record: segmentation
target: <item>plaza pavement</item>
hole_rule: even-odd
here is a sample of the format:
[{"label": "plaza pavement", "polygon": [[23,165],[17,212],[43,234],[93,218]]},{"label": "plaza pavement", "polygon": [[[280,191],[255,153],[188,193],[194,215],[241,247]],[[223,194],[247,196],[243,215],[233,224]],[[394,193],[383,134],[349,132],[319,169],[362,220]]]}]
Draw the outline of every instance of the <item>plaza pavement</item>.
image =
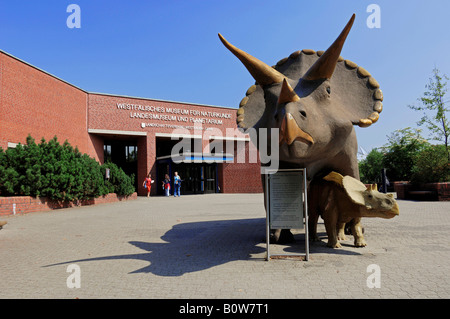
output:
[{"label": "plaza pavement", "polygon": [[[0,298],[60,298],[64,299],[83,298],[167,298],[224,299],[385,298],[439,298],[450,298],[450,202],[425,202],[399,201],[400,215],[392,220],[364,218],[363,222],[368,246],[364,248],[353,248],[351,235],[340,250],[327,248],[323,221],[319,220],[318,233],[323,241],[310,244],[310,261],[291,259],[265,261],[265,214],[262,194],[212,194],[175,197],[140,197],[136,200],[12,216],[1,218],[9,223],[0,231]],[[298,253],[304,250],[304,236],[301,232],[296,236],[298,244],[274,247],[272,252]],[[73,265],[79,269],[80,288],[68,288],[67,280],[75,273]],[[376,273],[381,288],[369,288],[368,282]],[[371,265],[377,265],[379,272],[373,272]]]}]

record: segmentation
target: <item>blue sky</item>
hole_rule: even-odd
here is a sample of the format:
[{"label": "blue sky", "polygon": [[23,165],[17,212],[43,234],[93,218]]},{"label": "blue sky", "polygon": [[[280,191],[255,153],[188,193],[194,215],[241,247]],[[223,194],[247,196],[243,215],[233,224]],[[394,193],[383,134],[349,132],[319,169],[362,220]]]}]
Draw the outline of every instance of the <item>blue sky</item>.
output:
[{"label": "blue sky", "polygon": [[[247,89],[254,81],[240,62],[223,47],[217,36],[219,31],[232,43],[270,65],[300,49],[325,50],[333,41],[354,12],[356,20],[341,54],[345,58],[353,61],[367,69],[379,82],[384,94],[384,109],[377,123],[368,128],[357,128],[358,144],[368,151],[387,142],[386,136],[395,130],[407,127],[415,127],[422,114],[406,107],[422,95],[435,66],[450,76],[450,0],[406,1],[323,0],[319,1],[283,0],[276,1],[258,0],[162,0],[154,1],[84,0],[22,1],[0,0],[0,49],[87,91],[232,107],[237,107]],[[77,4],[81,9],[81,29],[71,29],[66,26],[68,4]],[[381,28],[368,28],[366,21],[370,14],[365,10],[372,2],[381,8]]]}]

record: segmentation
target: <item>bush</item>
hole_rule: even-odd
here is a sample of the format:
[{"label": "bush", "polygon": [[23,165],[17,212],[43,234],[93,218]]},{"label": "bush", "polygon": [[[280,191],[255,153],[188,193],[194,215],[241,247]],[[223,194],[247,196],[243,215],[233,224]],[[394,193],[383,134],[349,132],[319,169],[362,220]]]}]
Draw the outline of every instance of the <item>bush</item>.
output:
[{"label": "bush", "polygon": [[116,186],[113,182],[113,188],[109,182],[105,182],[104,170],[96,160],[85,154],[80,153],[78,149],[73,147],[66,141],[61,145],[58,141],[56,135],[48,144],[43,138],[40,144],[36,144],[32,137],[28,135],[26,145],[19,144],[14,148],[3,151],[0,147],[0,196],[12,196],[16,195],[48,197],[55,200],[70,201],[94,198],[107,194],[111,191],[121,195],[129,195],[134,192],[134,187],[130,188],[130,180],[132,185],[133,178],[125,175],[121,169],[116,167],[116,175],[121,177],[118,182],[124,186]]},{"label": "bush", "polygon": [[411,180],[412,172],[418,154],[430,144],[420,136],[422,131],[408,127],[407,128],[394,131],[388,138],[388,143],[382,148],[385,153],[383,160],[383,165],[387,170],[387,174],[390,181],[400,181]]},{"label": "bush", "polygon": [[422,183],[445,182],[450,181],[450,163],[448,162],[447,151],[445,145],[430,145],[423,150],[416,156],[415,160],[415,164],[412,170],[412,174],[411,181],[415,183]]},{"label": "bush", "polygon": [[372,149],[369,153],[366,158],[359,163],[360,179],[363,183],[370,184],[377,183],[381,183],[381,171],[383,167],[383,153],[376,149]]},{"label": "bush", "polygon": [[101,168],[104,177],[106,173],[106,169],[110,169],[110,178],[104,182],[109,192],[113,192],[119,195],[124,195],[128,196],[135,192],[134,182],[135,178],[134,173],[130,176],[126,175],[124,171],[115,164],[111,162],[104,163]]}]

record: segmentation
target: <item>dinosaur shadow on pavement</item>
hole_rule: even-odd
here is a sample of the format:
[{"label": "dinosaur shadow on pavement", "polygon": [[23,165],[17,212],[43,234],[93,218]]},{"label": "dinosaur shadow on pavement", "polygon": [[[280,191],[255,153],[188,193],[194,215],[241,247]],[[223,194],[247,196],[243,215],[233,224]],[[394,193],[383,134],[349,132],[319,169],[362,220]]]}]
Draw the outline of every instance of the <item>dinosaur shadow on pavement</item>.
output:
[{"label": "dinosaur shadow on pavement", "polygon": [[[222,220],[176,224],[160,238],[165,242],[158,242],[128,241],[132,245],[144,251],[140,253],[88,258],[68,261],[42,266],[45,267],[84,262],[118,260],[139,260],[149,262],[148,266],[131,271],[130,273],[150,273],[160,276],[180,276],[184,274],[204,270],[233,261],[244,260],[265,260],[266,252],[265,218],[258,218],[254,219]],[[340,254],[357,254],[343,249],[331,249],[325,246],[325,242],[315,242],[310,247],[310,253],[317,251],[321,253]],[[297,242],[284,245],[284,251],[298,253],[298,247],[302,245],[304,251],[304,234],[294,236]]]}]

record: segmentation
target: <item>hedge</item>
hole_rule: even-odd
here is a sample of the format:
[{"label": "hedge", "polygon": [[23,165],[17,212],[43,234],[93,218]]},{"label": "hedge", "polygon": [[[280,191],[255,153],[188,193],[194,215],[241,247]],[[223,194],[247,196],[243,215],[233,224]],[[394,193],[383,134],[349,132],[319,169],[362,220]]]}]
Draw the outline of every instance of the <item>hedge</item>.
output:
[{"label": "hedge", "polygon": [[[74,148],[66,140],[61,146],[56,136],[47,143],[43,138],[40,143],[36,144],[34,139],[29,134],[24,145],[18,144],[16,148],[10,148],[5,151],[0,147],[0,196],[20,196],[47,197],[55,200],[70,201],[96,198],[114,192],[118,195],[131,195],[134,191],[134,176],[128,176],[118,167],[112,163],[108,163],[101,165],[94,159]],[[111,176],[110,180],[105,180],[105,171],[109,167]]]}]

